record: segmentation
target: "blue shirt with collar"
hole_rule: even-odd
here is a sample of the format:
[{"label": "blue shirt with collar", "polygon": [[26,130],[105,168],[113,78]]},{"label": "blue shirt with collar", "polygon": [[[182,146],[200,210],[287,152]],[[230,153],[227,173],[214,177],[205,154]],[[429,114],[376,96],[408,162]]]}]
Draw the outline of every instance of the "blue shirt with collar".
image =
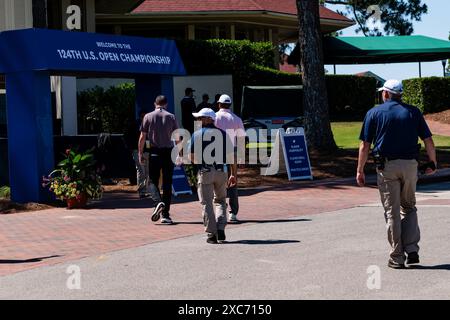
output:
[{"label": "blue shirt with collar", "polygon": [[[195,131],[189,143],[189,148],[191,153],[195,153],[195,147],[197,143],[200,148],[201,154],[196,156],[199,158],[201,157],[202,163],[194,163],[198,170],[214,167],[218,169],[227,169],[226,165],[234,163],[231,161],[234,157],[234,148],[232,143],[226,132],[218,128],[213,124],[202,127],[200,130]],[[213,159],[217,160],[217,162],[211,163],[206,162],[204,158],[203,159],[205,149],[209,147],[213,143],[215,142],[216,135],[219,139],[218,144],[213,146],[219,149],[213,148],[211,154]],[[220,156],[217,152],[220,152]]]},{"label": "blue shirt with collar", "polygon": [[419,136],[423,140],[431,137],[432,135],[428,126],[420,110],[415,107],[396,100],[390,100],[382,104],[369,110],[365,117],[360,136],[360,140],[374,144],[374,152],[378,152],[384,157],[399,159],[415,159],[418,155],[418,140]]}]

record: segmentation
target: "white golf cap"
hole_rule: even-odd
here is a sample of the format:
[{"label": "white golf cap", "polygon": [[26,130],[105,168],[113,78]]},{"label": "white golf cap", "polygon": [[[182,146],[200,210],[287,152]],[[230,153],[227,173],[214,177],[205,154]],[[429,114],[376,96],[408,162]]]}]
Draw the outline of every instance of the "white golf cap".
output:
[{"label": "white golf cap", "polygon": [[378,91],[386,91],[394,94],[401,95],[403,92],[403,86],[401,81],[393,79],[386,81],[382,88],[379,88]]},{"label": "white golf cap", "polygon": [[196,118],[206,117],[210,118],[215,121],[216,119],[216,114],[212,109],[208,108],[204,108],[199,111],[200,112],[194,113],[191,114]]},{"label": "white golf cap", "polygon": [[224,94],[222,95],[221,95],[218,101],[219,103],[226,104],[232,104],[232,100],[231,97],[225,94]]}]

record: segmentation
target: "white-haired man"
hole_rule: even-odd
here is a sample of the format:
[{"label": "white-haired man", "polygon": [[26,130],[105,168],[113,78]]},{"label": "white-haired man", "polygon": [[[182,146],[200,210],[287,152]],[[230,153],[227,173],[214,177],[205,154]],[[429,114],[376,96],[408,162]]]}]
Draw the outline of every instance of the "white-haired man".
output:
[{"label": "white-haired man", "polygon": [[419,251],[420,231],[418,223],[415,194],[418,177],[418,159],[419,155],[418,138],[423,140],[431,164],[425,173],[430,174],[435,172],[437,165],[435,148],[431,133],[423,116],[419,109],[402,102],[403,87],[401,82],[397,80],[388,80],[381,89],[384,103],[368,111],[363,124],[360,136],[361,140],[356,180],[359,186],[364,186],[365,182],[364,167],[368,159],[370,147],[374,144],[373,153],[377,167],[377,174],[378,186],[385,213],[385,219],[387,224],[388,240],[391,246],[390,258],[388,262],[388,266],[395,269],[405,268],[405,260],[407,265],[419,263]]}]

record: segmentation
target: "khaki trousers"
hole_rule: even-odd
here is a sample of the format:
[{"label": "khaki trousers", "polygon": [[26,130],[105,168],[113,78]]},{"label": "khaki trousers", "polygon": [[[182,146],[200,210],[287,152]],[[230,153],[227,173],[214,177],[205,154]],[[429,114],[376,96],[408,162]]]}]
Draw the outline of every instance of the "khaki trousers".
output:
[{"label": "khaki trousers", "polygon": [[133,150],[133,158],[135,162],[135,164],[137,175],[138,194],[143,195],[149,192],[149,168],[148,164],[149,158],[149,153],[145,152],[143,155],[144,164],[140,164],[138,150]]},{"label": "khaki trousers", "polygon": [[419,252],[420,230],[418,224],[415,193],[418,178],[417,171],[418,164],[416,160],[394,160],[392,161],[387,161],[384,170],[377,170],[378,184],[382,202],[385,212],[388,240],[391,246],[390,258],[395,262],[403,264],[405,261],[405,257],[404,253]]},{"label": "khaki trousers", "polygon": [[199,171],[198,176],[198,193],[200,202],[202,206],[202,210],[203,220],[205,228],[205,232],[213,234],[217,234],[217,230],[224,230],[227,224],[227,206],[226,202],[228,173],[211,169],[209,172]]}]

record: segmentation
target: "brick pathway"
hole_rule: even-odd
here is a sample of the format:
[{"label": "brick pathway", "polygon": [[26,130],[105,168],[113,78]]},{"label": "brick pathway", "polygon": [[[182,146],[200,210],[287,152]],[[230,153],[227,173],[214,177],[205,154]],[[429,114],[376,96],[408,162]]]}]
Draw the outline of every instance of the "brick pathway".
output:
[{"label": "brick pathway", "polygon": [[436,121],[428,120],[427,119],[427,123],[431,130],[433,134],[437,135],[446,136],[450,136],[450,124],[444,124]]},{"label": "brick pathway", "polygon": [[[161,241],[203,233],[203,229],[199,204],[194,197],[189,196],[176,199],[172,209],[172,216],[177,225],[165,226],[150,222],[151,200],[139,200],[135,194],[116,194],[106,194],[102,202],[91,204],[89,210],[78,210],[54,209],[36,212],[7,215],[0,215],[0,276],[41,266],[50,265],[73,260],[88,256],[99,256],[112,251],[135,247]],[[373,188],[358,188],[354,186],[335,183],[328,184],[320,183],[305,185],[297,184],[274,188],[246,190],[242,192],[240,217],[244,222],[229,228],[235,228],[253,223],[273,223],[274,227],[285,219],[354,207],[354,206],[378,200],[378,191]],[[198,246],[206,245],[201,241]]]}]

